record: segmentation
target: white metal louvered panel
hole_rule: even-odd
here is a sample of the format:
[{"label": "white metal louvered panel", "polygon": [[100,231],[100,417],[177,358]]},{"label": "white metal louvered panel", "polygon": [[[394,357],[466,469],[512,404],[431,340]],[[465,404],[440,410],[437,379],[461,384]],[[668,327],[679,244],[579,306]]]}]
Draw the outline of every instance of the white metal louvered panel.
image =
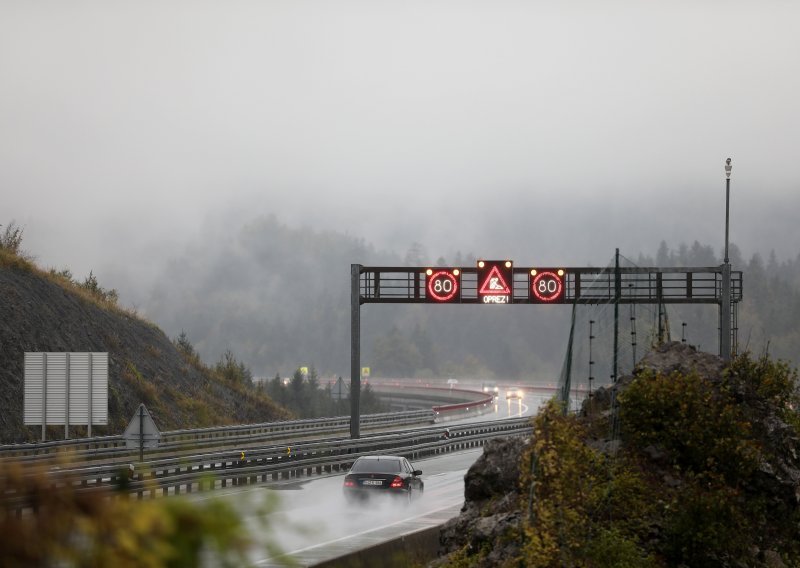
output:
[{"label": "white metal louvered panel", "polygon": [[27,352],[24,355],[24,425],[41,425],[42,421],[43,403],[42,391],[43,387],[45,353]]},{"label": "white metal louvered panel", "polygon": [[93,370],[92,387],[92,424],[99,425],[107,425],[108,419],[108,352],[92,353],[92,366]]},{"label": "white metal louvered panel", "polygon": [[70,387],[71,397],[70,395],[69,422],[73,425],[81,425],[88,424],[88,408],[89,402],[88,397],[89,353],[71,353],[70,361],[71,365]]},{"label": "white metal louvered panel", "polygon": [[[46,411],[47,425],[63,425],[69,407],[69,425],[89,425],[89,414],[90,402],[89,398],[90,378],[92,394],[91,405],[92,425],[108,425],[108,352],[88,353],[48,353],[34,352],[25,354],[24,421],[25,425],[42,425],[42,413]],[[42,395],[46,383],[46,398]],[[67,363],[69,359],[69,373],[67,373]]]},{"label": "white metal louvered panel", "polygon": [[66,383],[67,371],[67,353],[47,353],[46,366],[46,399],[45,403],[47,423],[49,425],[64,425],[66,414],[66,403],[67,387]]}]

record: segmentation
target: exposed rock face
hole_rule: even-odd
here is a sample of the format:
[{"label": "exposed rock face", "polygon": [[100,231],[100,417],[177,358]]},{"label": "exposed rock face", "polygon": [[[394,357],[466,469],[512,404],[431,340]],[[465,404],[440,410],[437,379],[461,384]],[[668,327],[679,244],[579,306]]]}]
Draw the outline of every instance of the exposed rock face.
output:
[{"label": "exposed rock face", "polygon": [[[485,560],[485,566],[496,566],[504,558],[515,557],[519,542],[502,538],[510,531],[518,527],[521,513],[518,509],[519,497],[520,458],[527,442],[518,438],[501,438],[492,440],[485,445],[483,454],[468,471],[465,477],[465,503],[460,515],[444,525],[440,538],[440,555],[447,555],[466,546],[472,554],[483,548],[489,550]],[[446,557],[437,562],[446,562]]]},{"label": "exposed rock face", "polygon": [[668,375],[676,371],[682,374],[696,372],[701,376],[707,378],[720,377],[725,367],[724,363],[720,357],[704,352],[698,352],[694,346],[678,342],[669,342],[656,347],[645,355],[637,365],[637,370],[645,369]]},{"label": "exposed rock face", "polygon": [[627,387],[635,376],[643,372],[652,372],[668,375],[674,372],[682,374],[688,374],[694,372],[701,376],[710,380],[717,380],[721,377],[725,366],[721,358],[712,354],[697,351],[694,346],[678,342],[669,342],[655,347],[641,358],[632,375],[621,376],[615,385],[599,388],[594,392],[591,400],[587,399],[582,402],[581,415],[585,417],[597,414],[606,414],[611,411],[612,398]]}]

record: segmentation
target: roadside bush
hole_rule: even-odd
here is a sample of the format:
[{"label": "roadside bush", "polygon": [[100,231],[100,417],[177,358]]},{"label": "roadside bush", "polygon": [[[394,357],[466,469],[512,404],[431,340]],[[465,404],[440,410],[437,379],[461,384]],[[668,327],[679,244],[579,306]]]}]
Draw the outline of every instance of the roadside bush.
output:
[{"label": "roadside bush", "polygon": [[[702,377],[696,374],[646,374],[638,376],[619,397],[623,438],[631,451],[659,477],[671,479],[671,487],[654,488],[665,502],[659,523],[663,531],[657,547],[671,565],[715,566],[746,559],[751,552],[767,548],[779,551],[794,562],[798,560],[800,515],[793,489],[787,489],[782,478],[787,470],[800,467],[794,450],[798,441],[798,394],[797,373],[781,362],[771,361],[765,357],[755,360],[746,354],[735,359],[721,377]],[[647,460],[648,454],[661,456],[655,463]]]},{"label": "roadside bush", "polygon": [[755,528],[750,523],[743,507],[740,492],[729,486],[720,478],[708,475],[698,476],[688,476],[681,491],[675,493],[665,518],[664,538],[661,547],[670,565],[684,565],[700,568],[713,568],[724,564],[726,559],[745,559],[752,544],[749,532]]},{"label": "roadside bush", "polygon": [[637,377],[620,396],[620,417],[623,438],[639,451],[651,445],[666,451],[671,464],[683,471],[699,473],[705,471],[722,474],[729,483],[735,484],[751,475],[757,465],[760,448],[752,436],[752,425],[732,394],[728,384],[716,385],[694,373],[686,375],[675,373],[668,375],[649,373]]},{"label": "roadside bush", "polygon": [[79,288],[85,290],[98,299],[113,305],[116,305],[118,301],[118,292],[114,289],[106,289],[99,285],[97,278],[93,275],[93,271],[90,271],[90,273],[82,283],[76,283]]},{"label": "roadside bush", "polygon": [[523,458],[524,467],[521,482],[526,501],[523,506],[528,515],[524,528],[525,540],[521,562],[526,566],[536,567],[585,566],[653,566],[652,560],[640,543],[640,533],[646,531],[652,508],[647,486],[624,460],[616,461],[585,444],[586,430],[576,417],[563,415],[561,405],[552,400],[534,420],[534,442]]},{"label": "roadside bush", "polygon": [[21,246],[22,243],[24,230],[16,225],[15,221],[10,221],[0,235],[0,248],[15,255],[24,256]]}]

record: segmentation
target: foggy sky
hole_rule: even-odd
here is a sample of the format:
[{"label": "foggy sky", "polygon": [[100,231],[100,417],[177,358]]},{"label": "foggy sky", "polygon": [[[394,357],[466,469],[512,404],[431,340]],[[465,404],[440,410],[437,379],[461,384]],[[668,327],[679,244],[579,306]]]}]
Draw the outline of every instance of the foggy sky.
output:
[{"label": "foggy sky", "polygon": [[239,226],[256,215],[273,213],[290,225],[340,230],[401,253],[414,241],[422,242],[433,257],[463,251],[486,257],[514,258],[518,264],[603,265],[619,246],[626,254],[653,253],[663,238],[673,245],[696,240],[722,249],[724,230],[724,159],[733,157],[731,237],[747,255],[775,250],[779,258],[795,258],[800,250],[797,152],[800,147],[800,6],[797,2],[635,1],[625,2],[300,0],[203,2],[1,1],[0,10],[0,224],[15,220],[25,229],[25,246],[44,266],[69,267],[80,277],[93,270],[103,285],[120,289],[123,304],[146,297],[139,288],[167,258],[214,227]]}]

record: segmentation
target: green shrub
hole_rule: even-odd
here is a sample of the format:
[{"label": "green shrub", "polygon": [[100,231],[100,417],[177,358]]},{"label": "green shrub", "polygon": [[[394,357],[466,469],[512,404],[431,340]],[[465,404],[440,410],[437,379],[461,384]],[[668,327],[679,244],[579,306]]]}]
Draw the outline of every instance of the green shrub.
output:
[{"label": "green shrub", "polygon": [[760,447],[752,437],[752,425],[726,384],[716,385],[694,373],[686,375],[675,373],[668,375],[649,373],[637,377],[620,396],[620,419],[623,438],[635,448],[641,450],[650,445],[667,451],[670,462],[681,470],[696,473],[707,471],[721,473],[731,484],[747,478],[756,468]]},{"label": "green shrub", "polygon": [[0,249],[21,257],[25,256],[21,248],[24,230],[16,225],[15,221],[10,221],[0,235]]},{"label": "green shrub", "polygon": [[586,430],[576,417],[563,415],[560,405],[552,400],[538,415],[534,423],[535,432],[532,447],[523,457],[522,493],[525,497],[524,510],[529,513],[524,528],[525,539],[521,560],[524,565],[533,567],[584,566],[648,566],[648,555],[640,543],[641,537],[646,531],[653,507],[648,488],[635,469],[624,460],[613,460],[585,444]]},{"label": "green shrub", "polygon": [[671,565],[685,565],[700,568],[721,566],[724,559],[744,559],[752,543],[751,536],[755,527],[749,522],[742,505],[740,492],[725,484],[723,480],[707,476],[689,478],[680,492],[676,492],[665,519],[665,532],[662,547],[665,556]]},{"label": "green shrub", "polygon": [[644,552],[637,542],[627,537],[620,531],[613,528],[602,528],[598,534],[589,540],[586,547],[585,555],[587,565],[597,568],[651,568],[656,564],[653,556]]}]

